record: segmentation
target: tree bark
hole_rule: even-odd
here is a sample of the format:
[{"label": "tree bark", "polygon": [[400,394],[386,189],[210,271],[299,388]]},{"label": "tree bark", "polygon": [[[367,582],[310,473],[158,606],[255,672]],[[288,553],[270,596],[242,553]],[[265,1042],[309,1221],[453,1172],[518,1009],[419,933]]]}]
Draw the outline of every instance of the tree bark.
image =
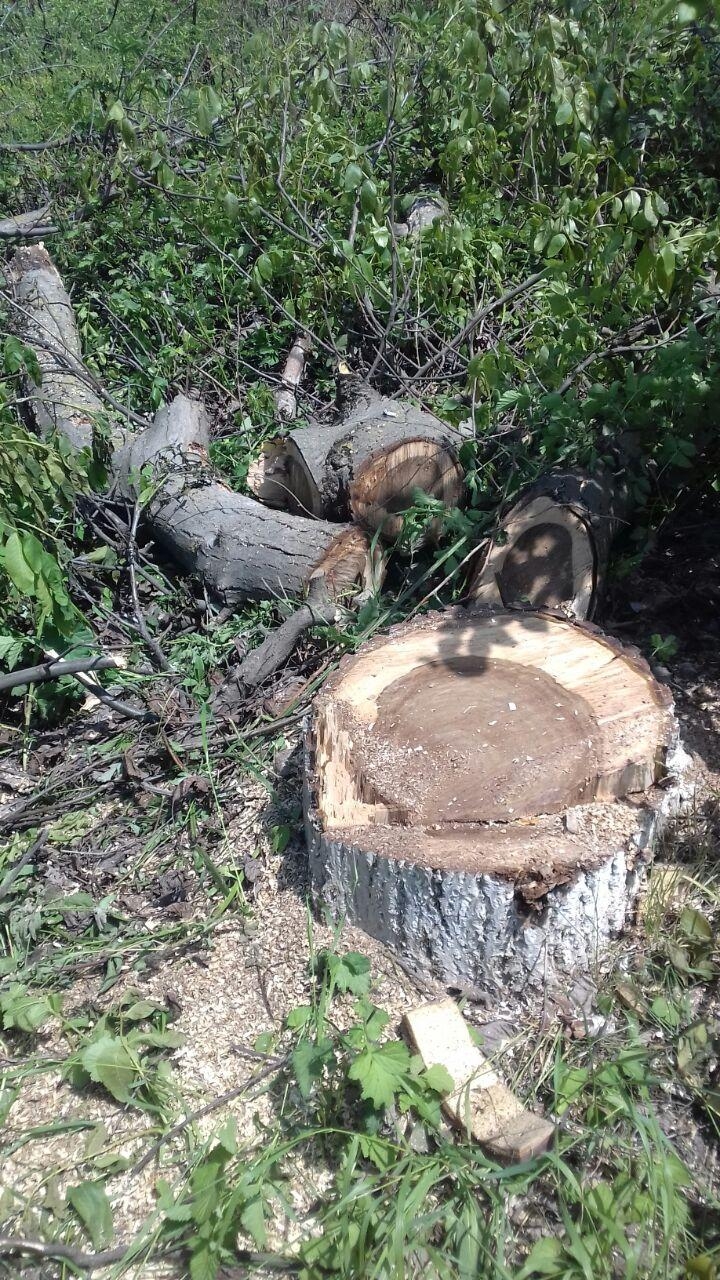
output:
[{"label": "tree bark", "polygon": [[38,356],[43,382],[34,387],[29,408],[42,435],[57,430],[77,449],[94,450],[99,425],[109,425],[109,472],[114,493],[135,502],[149,472],[152,494],[146,502],[145,518],[154,536],[182,566],[201,578],[209,590],[225,602],[301,595],[315,574],[324,574],[329,593],[340,595],[365,576],[369,563],[369,542],[355,526],[301,518],[269,509],[230,488],[215,476],[208,455],[210,436],[208,418],[201,404],[183,395],[159,409],[151,426],[134,436],[109,415],[92,386],[83,362],[80,340],[71,303],[58,272],[42,246],[18,250],[11,268],[11,278],[22,315],[22,335]]},{"label": "tree bark", "polygon": [[560,974],[591,968],[631,911],[661,818],[678,794],[655,785],[682,762],[670,696],[638,655],[586,624],[576,626],[554,615],[496,612],[478,616],[460,610],[403,624],[346,659],[318,697],[307,741],[304,808],[315,899],[339,918],[358,925],[446,983],[517,990],[560,980]]},{"label": "tree bark", "polygon": [[592,475],[576,470],[551,472],[530,486],[502,519],[494,540],[478,559],[469,576],[468,600],[480,605],[558,609],[578,619],[593,618],[603,590],[612,544],[626,521],[631,505],[626,484],[601,467]]},{"label": "tree bark", "polygon": [[439,499],[446,508],[460,504],[463,491],[463,472],[457,458],[463,435],[433,415],[410,404],[385,398],[366,388],[333,425],[314,423],[289,433],[285,442],[282,483],[287,488],[290,510],[335,519],[353,519],[372,533],[379,530],[386,542],[395,540],[402,529],[402,513],[412,505],[416,489]]}]

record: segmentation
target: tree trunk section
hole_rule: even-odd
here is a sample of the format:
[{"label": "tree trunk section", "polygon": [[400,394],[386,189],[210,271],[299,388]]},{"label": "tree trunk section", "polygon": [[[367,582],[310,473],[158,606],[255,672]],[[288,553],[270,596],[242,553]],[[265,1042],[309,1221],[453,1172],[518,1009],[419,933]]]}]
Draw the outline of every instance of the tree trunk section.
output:
[{"label": "tree trunk section", "polygon": [[640,656],[594,628],[548,615],[499,611],[480,616],[457,610],[406,623],[345,659],[316,701],[306,754],[305,817],[315,900],[329,908],[336,919],[355,923],[446,983],[517,990],[559,980],[560,975],[591,968],[630,914],[661,816],[671,799],[655,785],[677,764],[676,728],[669,691],[657,682]]},{"label": "tree trunk section", "polygon": [[[463,435],[429,413],[407,403],[383,398],[366,388],[334,424],[313,423],[286,436],[283,458],[274,457],[275,477],[287,492],[286,504],[295,512],[341,520],[352,519],[370,532],[379,531],[385,541],[394,541],[402,529],[402,513],[413,504],[416,489],[439,500],[447,509],[461,504],[463,489],[463,472],[457,458]],[[430,536],[437,532],[437,525],[430,532]],[[279,463],[284,473],[279,477]]]},{"label": "tree trunk section", "polygon": [[[127,500],[137,501],[140,475],[149,467],[156,492],[147,504],[145,518],[154,536],[181,565],[200,578],[212,593],[229,605],[248,599],[295,597],[303,593],[314,576],[323,574],[330,595],[343,595],[369,571],[369,540],[355,526],[295,517],[283,511],[273,511],[237,492],[215,477],[208,455],[210,435],[208,418],[201,403],[179,394],[171,404],[160,408],[148,429],[133,435],[111,418],[109,474],[115,493]],[[58,430],[76,449],[94,450],[98,425],[109,419],[105,407],[90,385],[72,305],[57,270],[43,247],[18,250],[11,268],[15,297],[23,311],[22,337],[35,350],[42,373],[42,385],[33,387],[30,408],[41,435]]]},{"label": "tree trunk section", "polygon": [[611,547],[630,510],[629,496],[623,483],[615,480],[610,473],[600,468],[592,476],[579,471],[553,472],[535,482],[502,519],[498,534],[471,572],[468,599],[480,605],[558,609],[578,619],[592,618],[602,594]]}]

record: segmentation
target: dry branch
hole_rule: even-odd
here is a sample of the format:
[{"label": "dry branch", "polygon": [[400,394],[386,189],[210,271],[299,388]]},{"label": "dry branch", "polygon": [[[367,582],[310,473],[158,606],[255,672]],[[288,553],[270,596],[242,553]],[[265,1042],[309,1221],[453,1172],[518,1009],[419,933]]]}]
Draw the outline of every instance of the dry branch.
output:
[{"label": "dry branch", "polygon": [[40,208],[0,220],[0,240],[42,239],[46,236],[59,232],[58,226],[46,220],[51,206],[47,204]]},{"label": "dry branch", "polygon": [[311,348],[311,343],[308,337],[300,336],[295,341],[290,351],[283,371],[281,386],[275,390],[274,396],[277,416],[281,421],[292,421],[297,415],[297,404],[296,393],[304,372],[306,360]]}]

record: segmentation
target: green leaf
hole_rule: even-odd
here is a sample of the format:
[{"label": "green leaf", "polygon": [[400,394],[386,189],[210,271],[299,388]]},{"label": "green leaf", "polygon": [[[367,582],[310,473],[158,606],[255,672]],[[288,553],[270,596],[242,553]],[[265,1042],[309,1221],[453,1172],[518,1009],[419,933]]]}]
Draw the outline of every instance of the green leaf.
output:
[{"label": "green leaf", "polygon": [[573,107],[571,101],[565,100],[560,103],[557,109],[555,117],[555,123],[558,127],[569,123],[573,118]]},{"label": "green leaf", "polygon": [[359,1084],[362,1098],[371,1102],[376,1109],[383,1109],[392,1103],[396,1094],[404,1086],[410,1067],[410,1055],[406,1046],[399,1042],[390,1042],[379,1046],[370,1046],[354,1060],[348,1071],[348,1077]]},{"label": "green leaf", "polygon": [[505,119],[508,113],[510,104],[510,94],[508,90],[505,86],[495,83],[493,89],[491,106],[493,117],[496,121],[501,122]]},{"label": "green leaf", "polygon": [[68,1188],[67,1199],[85,1228],[95,1248],[100,1250],[109,1243],[113,1235],[113,1222],[111,1205],[101,1181],[87,1181]]},{"label": "green leaf", "polygon": [[360,188],[360,204],[361,210],[365,213],[371,213],[377,208],[378,202],[378,194],[376,185],[370,178],[366,178],[363,182]]},{"label": "green leaf", "polygon": [[214,89],[209,85],[204,85],[200,90],[198,97],[198,123],[201,133],[207,136],[212,132],[213,124],[222,111],[222,104]]},{"label": "green leaf", "polygon": [[138,1060],[132,1055],[123,1039],[104,1032],[98,1039],[90,1041],[82,1050],[79,1056],[80,1063],[92,1081],[101,1085],[119,1102],[129,1103],[133,1101],[131,1089],[140,1076],[140,1068]]},{"label": "green leaf", "polygon": [[209,1220],[220,1203],[222,1191],[226,1184],[225,1166],[229,1157],[228,1152],[219,1146],[215,1146],[200,1164],[194,1169],[191,1180],[193,1219],[199,1225]]},{"label": "green leaf", "polygon": [[318,952],[317,961],[318,970],[328,976],[336,989],[344,993],[348,992],[358,996],[368,993],[371,983],[371,968],[370,961],[360,953],[350,952],[340,956],[328,950]]},{"label": "green leaf", "polygon": [[545,250],[545,256],[549,258],[557,257],[566,243],[566,236],[562,233],[556,233],[550,240]]},{"label": "green leaf", "polygon": [[332,1042],[326,1038],[315,1043],[308,1040],[302,1040],[292,1052],[291,1061],[300,1092],[305,1099],[310,1097],[314,1085],[320,1081],[326,1068],[334,1062]]},{"label": "green leaf", "polygon": [[217,1252],[211,1248],[209,1243],[204,1240],[197,1240],[196,1246],[192,1251],[189,1261],[189,1272],[190,1280],[216,1280],[219,1270],[220,1262]]},{"label": "green leaf", "polygon": [[5,1030],[15,1029],[27,1033],[33,1033],[54,1014],[55,1008],[48,997],[34,995],[21,983],[12,983],[6,992],[0,995],[0,1010],[2,1014],[2,1024]]},{"label": "green leaf", "polygon": [[343,183],[343,190],[346,192],[356,191],[362,184],[365,176],[363,171],[357,163],[352,162],[347,165],[344,176]]},{"label": "green leaf", "polygon": [[641,206],[641,195],[635,190],[631,190],[626,196],[623,203],[626,214],[629,220],[633,219],[639,211]]},{"label": "green leaf", "polygon": [[553,1277],[563,1275],[566,1269],[562,1262],[564,1250],[561,1241],[552,1237],[545,1237],[536,1241],[517,1276],[517,1280],[523,1280],[536,1275]]},{"label": "green leaf", "polygon": [[240,1215],[240,1221],[244,1229],[251,1237],[259,1249],[264,1249],[267,1242],[263,1204],[261,1195],[258,1191],[244,1206]]},{"label": "green leaf", "polygon": [[26,559],[21,538],[17,531],[13,531],[8,538],[2,550],[5,569],[14,586],[24,595],[33,593],[35,586],[35,576]]},{"label": "green leaf", "polygon": [[312,1006],[296,1006],[287,1013],[285,1023],[286,1027],[291,1030],[299,1030],[306,1026],[312,1017],[313,1011]]},{"label": "green leaf", "polygon": [[240,207],[240,202],[236,194],[231,191],[227,191],[223,198],[223,207],[226,214],[232,221],[236,221],[239,215]]},{"label": "green leaf", "polygon": [[713,938],[713,932],[711,924],[703,914],[694,908],[686,906],[681,913],[679,921],[679,928],[686,938],[706,942],[711,942]]},{"label": "green leaf", "polygon": [[453,1078],[447,1070],[442,1064],[435,1064],[425,1071],[423,1078],[425,1084],[435,1092],[444,1096],[453,1092],[455,1085]]}]

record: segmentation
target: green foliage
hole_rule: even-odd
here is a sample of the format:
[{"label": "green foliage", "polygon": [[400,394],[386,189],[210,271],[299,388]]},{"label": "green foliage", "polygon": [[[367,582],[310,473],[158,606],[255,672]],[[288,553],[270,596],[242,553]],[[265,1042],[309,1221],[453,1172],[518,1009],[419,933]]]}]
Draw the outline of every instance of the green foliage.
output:
[{"label": "green foliage", "polygon": [[79,1034],[76,1046],[63,1067],[66,1075],[75,1088],[82,1089],[91,1084],[100,1086],[118,1103],[161,1114],[167,1106],[169,1095],[169,1076],[164,1053],[184,1043],[184,1038],[167,1025],[167,1016],[162,1008],[144,1001],[137,1001],[130,993],[111,1011],[87,1027],[78,1027]]}]

